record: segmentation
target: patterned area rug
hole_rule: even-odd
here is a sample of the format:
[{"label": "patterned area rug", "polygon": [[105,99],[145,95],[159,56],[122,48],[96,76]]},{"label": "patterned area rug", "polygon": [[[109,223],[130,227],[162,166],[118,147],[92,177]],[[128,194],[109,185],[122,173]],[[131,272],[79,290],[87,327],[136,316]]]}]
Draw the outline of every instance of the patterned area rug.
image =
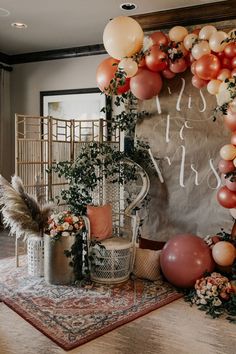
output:
[{"label": "patterned area rug", "polygon": [[35,278],[27,275],[26,259],[23,257],[20,262],[21,267],[16,269],[14,259],[11,258],[0,260],[0,299],[7,305],[47,336],[64,349],[69,350],[74,348],[110,331],[151,311],[171,302],[176,299],[180,298],[182,295],[175,290],[171,285],[161,280],[155,282],[151,282],[142,280],[132,280],[120,285],[107,286],[95,284],[88,286],[59,286],[47,285],[43,278]]}]

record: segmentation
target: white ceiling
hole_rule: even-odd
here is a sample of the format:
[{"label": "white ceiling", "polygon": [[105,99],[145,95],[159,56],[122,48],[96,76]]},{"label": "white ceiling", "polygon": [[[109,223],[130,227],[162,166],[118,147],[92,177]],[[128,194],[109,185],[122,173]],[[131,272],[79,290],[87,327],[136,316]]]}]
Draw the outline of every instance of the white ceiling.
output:
[{"label": "white ceiling", "polygon": [[[14,54],[65,48],[102,43],[102,36],[105,26],[111,18],[121,15],[130,15],[147,13],[176,8],[216,2],[221,1],[201,0],[188,1],[184,0],[139,0],[129,1],[137,4],[137,9],[129,12],[120,9],[120,4],[126,2],[125,0],[0,0],[0,48],[0,52],[7,54]],[[19,30],[10,25],[14,22],[22,22],[27,24],[29,28]],[[9,10],[10,14],[3,17],[4,13],[1,9]]]}]

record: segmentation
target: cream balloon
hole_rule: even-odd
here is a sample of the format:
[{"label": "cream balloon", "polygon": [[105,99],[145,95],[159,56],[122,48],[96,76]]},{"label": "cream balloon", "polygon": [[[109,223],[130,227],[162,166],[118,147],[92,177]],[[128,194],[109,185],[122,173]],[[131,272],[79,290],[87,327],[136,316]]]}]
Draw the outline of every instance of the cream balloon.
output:
[{"label": "cream balloon", "polygon": [[229,69],[223,68],[225,69],[221,69],[217,77],[218,80],[224,81],[229,78],[231,77],[231,71]]},{"label": "cream balloon", "polygon": [[118,67],[126,73],[127,78],[132,77],[137,73],[138,69],[138,64],[131,58],[123,58],[118,65]]},{"label": "cream balloon", "polygon": [[219,91],[216,95],[217,104],[220,106],[226,103],[229,103],[231,100],[231,96],[230,91],[226,90],[224,90],[220,91],[220,89],[222,84],[221,83],[219,87]]},{"label": "cream balloon", "polygon": [[235,159],[236,155],[236,146],[235,146],[231,144],[227,144],[223,146],[220,150],[220,155],[222,159],[227,160],[231,160]]},{"label": "cream balloon", "polygon": [[211,52],[211,50],[207,41],[202,41],[202,42],[195,44],[192,49],[191,53],[192,55],[196,60],[202,57],[202,56],[206,54],[210,54]]},{"label": "cream balloon", "polygon": [[110,56],[116,59],[121,59],[125,57],[129,57],[137,52],[141,49],[143,44],[144,34],[142,29],[138,22],[130,17],[122,16],[118,16],[110,21],[106,26],[103,33],[103,42],[106,50]]},{"label": "cream balloon", "polygon": [[217,32],[217,30],[214,26],[210,25],[206,25],[208,26],[204,26],[200,31],[199,34],[199,38],[203,40],[209,40],[211,36],[212,35]]},{"label": "cream balloon", "polygon": [[189,34],[185,37],[183,42],[184,46],[188,51],[192,48],[193,44],[197,39],[198,38],[197,34],[191,33]]},{"label": "cream balloon", "polygon": [[212,256],[214,260],[218,265],[225,266],[229,266],[233,264],[235,257],[235,248],[233,244],[229,242],[225,241],[220,241],[215,244],[212,249]]},{"label": "cream balloon", "polygon": [[174,26],[169,32],[169,36],[170,40],[176,42],[180,42],[184,40],[184,39],[188,34],[188,32],[186,28],[181,26]]},{"label": "cream balloon", "polygon": [[219,80],[211,80],[207,85],[207,90],[210,94],[215,95],[218,93],[220,84],[221,84],[221,81]]},{"label": "cream balloon", "polygon": [[213,33],[210,38],[209,41],[209,45],[212,51],[217,52],[217,53],[223,51],[226,46],[229,43],[225,42],[221,43],[229,36],[224,32],[222,31],[218,31],[214,33]]}]

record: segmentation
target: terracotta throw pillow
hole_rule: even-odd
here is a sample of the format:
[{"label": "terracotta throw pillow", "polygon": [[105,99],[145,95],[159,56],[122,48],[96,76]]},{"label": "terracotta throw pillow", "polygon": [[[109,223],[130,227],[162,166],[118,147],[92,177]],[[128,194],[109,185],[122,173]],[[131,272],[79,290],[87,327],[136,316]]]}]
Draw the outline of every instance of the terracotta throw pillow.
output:
[{"label": "terracotta throw pillow", "polygon": [[87,216],[90,222],[91,232],[91,238],[96,238],[94,239],[101,240],[106,239],[112,236],[112,206],[108,204],[107,205],[99,206],[92,206],[88,205],[87,208]]},{"label": "terracotta throw pillow", "polygon": [[155,250],[136,248],[135,260],[134,265],[133,273],[136,277],[146,279],[153,281],[158,279],[160,276],[160,255],[161,251],[159,250],[155,251]]}]

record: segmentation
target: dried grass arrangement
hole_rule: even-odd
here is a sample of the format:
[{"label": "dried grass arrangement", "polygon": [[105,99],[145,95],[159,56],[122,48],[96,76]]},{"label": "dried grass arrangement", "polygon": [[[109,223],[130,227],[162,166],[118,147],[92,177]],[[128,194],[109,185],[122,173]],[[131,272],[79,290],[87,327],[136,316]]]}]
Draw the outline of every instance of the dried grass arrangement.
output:
[{"label": "dried grass arrangement", "polygon": [[42,194],[38,192],[40,188],[36,188],[36,199],[25,192],[22,180],[17,176],[13,176],[10,184],[5,178],[0,175],[0,203],[4,226],[10,228],[10,234],[14,235],[18,238],[23,237],[25,241],[31,233],[37,233],[43,237],[44,228],[47,223],[48,218],[52,212],[53,208],[53,204],[50,203],[46,204],[42,204]]}]

